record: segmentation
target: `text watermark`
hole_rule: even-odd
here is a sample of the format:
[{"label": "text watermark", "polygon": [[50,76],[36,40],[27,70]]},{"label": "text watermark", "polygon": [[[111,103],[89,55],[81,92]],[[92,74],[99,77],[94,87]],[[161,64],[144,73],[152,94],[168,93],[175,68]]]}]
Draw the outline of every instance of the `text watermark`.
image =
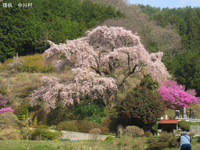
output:
[{"label": "text watermark", "polygon": [[[16,6],[21,7],[32,7],[32,3],[18,3],[18,5]],[[12,3],[3,3],[3,8],[9,8],[13,7]]]}]

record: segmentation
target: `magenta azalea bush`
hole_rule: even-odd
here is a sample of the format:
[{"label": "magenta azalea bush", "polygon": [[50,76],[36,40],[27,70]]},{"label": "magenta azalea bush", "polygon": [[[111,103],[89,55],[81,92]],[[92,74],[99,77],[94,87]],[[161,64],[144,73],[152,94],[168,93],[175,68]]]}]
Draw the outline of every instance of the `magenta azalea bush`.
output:
[{"label": "magenta azalea bush", "polygon": [[[2,107],[5,107],[7,103],[7,101],[5,101],[9,98],[6,96],[2,96],[4,95],[0,94],[0,104],[4,106]],[[0,114],[2,114],[6,112],[15,112],[13,111],[15,110],[10,107],[6,108],[1,108],[0,110]]]},{"label": "magenta azalea bush", "polygon": [[200,103],[200,97],[195,97],[196,93],[194,89],[190,89],[186,91],[185,92],[185,87],[181,85],[178,85],[176,81],[167,80],[164,82],[160,82],[160,85],[158,90],[157,88],[158,93],[162,96],[165,101],[167,107],[174,108],[181,108],[186,107],[191,104],[198,103]]},{"label": "magenta azalea bush", "polygon": [[2,114],[8,112],[15,112],[13,111],[15,110],[10,107],[6,108],[1,108],[0,110],[0,114]]}]

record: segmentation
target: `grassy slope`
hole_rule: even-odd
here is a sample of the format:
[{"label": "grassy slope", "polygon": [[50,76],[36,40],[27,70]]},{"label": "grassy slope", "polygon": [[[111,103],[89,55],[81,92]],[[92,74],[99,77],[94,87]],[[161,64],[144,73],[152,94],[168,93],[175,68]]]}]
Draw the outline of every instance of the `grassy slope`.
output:
[{"label": "grassy slope", "polygon": [[[66,81],[70,79],[73,75],[71,73],[70,68],[66,68],[65,72],[61,73],[62,74],[50,73],[34,73],[11,71],[6,71],[9,69],[0,70],[0,82],[1,88],[5,88],[13,109],[15,109],[22,106],[23,105],[30,106],[29,102],[30,100],[30,94],[35,90],[42,85],[41,81],[40,80],[42,76],[56,76],[61,79]],[[30,62],[32,59],[31,65],[35,67],[32,68],[37,68],[37,66],[41,66],[42,62],[37,60],[39,59],[35,59],[38,61],[34,61],[35,58],[39,57],[39,55],[34,55],[36,56],[29,56],[23,57],[25,58],[27,57],[28,60],[28,57]],[[195,117],[200,118],[200,114],[198,113],[200,109],[200,104],[195,104],[197,105],[192,105],[187,108],[187,112],[189,116],[189,110],[191,106],[193,108],[193,112]],[[137,84],[139,84],[139,80],[141,80],[134,76],[132,77],[127,79],[129,84],[129,88],[133,88]],[[165,114],[166,116],[167,114],[170,119],[174,118],[175,114],[175,110],[171,109],[166,109]],[[7,66],[7,61],[6,63],[2,65],[5,67]],[[41,59],[40,57],[39,60]]]},{"label": "grassy slope", "polygon": [[[143,138],[136,138],[132,139],[128,138],[123,138],[121,139],[117,138],[112,141],[33,141],[27,140],[29,141],[21,140],[0,140],[0,149],[3,150],[28,150],[26,149],[33,150],[56,150],[54,149],[61,150],[87,150],[91,149],[106,150],[110,149],[111,150],[116,150],[123,149],[121,150],[129,149],[140,150],[144,150],[146,149],[148,145],[145,141],[146,141],[146,137],[141,137]],[[193,139],[191,144],[193,150],[199,150],[200,148],[200,143],[195,139]],[[166,148],[162,150],[176,150],[176,148]]]},{"label": "grassy slope", "polygon": [[[37,141],[13,140],[8,140],[0,141],[0,149],[3,150],[14,150],[12,149],[19,150],[28,150],[26,149],[32,150],[36,150],[34,149],[41,150],[53,150],[57,149],[62,150],[83,150],[92,149],[105,150],[110,148],[114,150],[123,149],[129,149],[133,148],[133,145],[135,145],[135,148],[144,149],[146,149],[147,145],[145,142],[146,138],[142,138],[132,139],[127,137],[121,139],[117,138],[112,141]],[[140,143],[140,145],[137,144]]]}]

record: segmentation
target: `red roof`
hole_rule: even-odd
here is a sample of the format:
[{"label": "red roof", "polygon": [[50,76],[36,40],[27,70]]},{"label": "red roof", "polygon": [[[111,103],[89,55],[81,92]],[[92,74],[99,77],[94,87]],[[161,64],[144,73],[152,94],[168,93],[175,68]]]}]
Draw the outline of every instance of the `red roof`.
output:
[{"label": "red roof", "polygon": [[172,119],[174,120],[160,120],[159,119],[158,124],[177,124],[177,119]]}]

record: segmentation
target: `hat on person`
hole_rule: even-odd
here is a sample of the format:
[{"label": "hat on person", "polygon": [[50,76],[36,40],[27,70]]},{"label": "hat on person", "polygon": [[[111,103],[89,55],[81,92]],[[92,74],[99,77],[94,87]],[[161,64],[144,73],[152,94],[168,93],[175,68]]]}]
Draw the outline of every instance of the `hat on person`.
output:
[{"label": "hat on person", "polygon": [[186,135],[188,133],[186,131],[182,131],[182,135]]}]

